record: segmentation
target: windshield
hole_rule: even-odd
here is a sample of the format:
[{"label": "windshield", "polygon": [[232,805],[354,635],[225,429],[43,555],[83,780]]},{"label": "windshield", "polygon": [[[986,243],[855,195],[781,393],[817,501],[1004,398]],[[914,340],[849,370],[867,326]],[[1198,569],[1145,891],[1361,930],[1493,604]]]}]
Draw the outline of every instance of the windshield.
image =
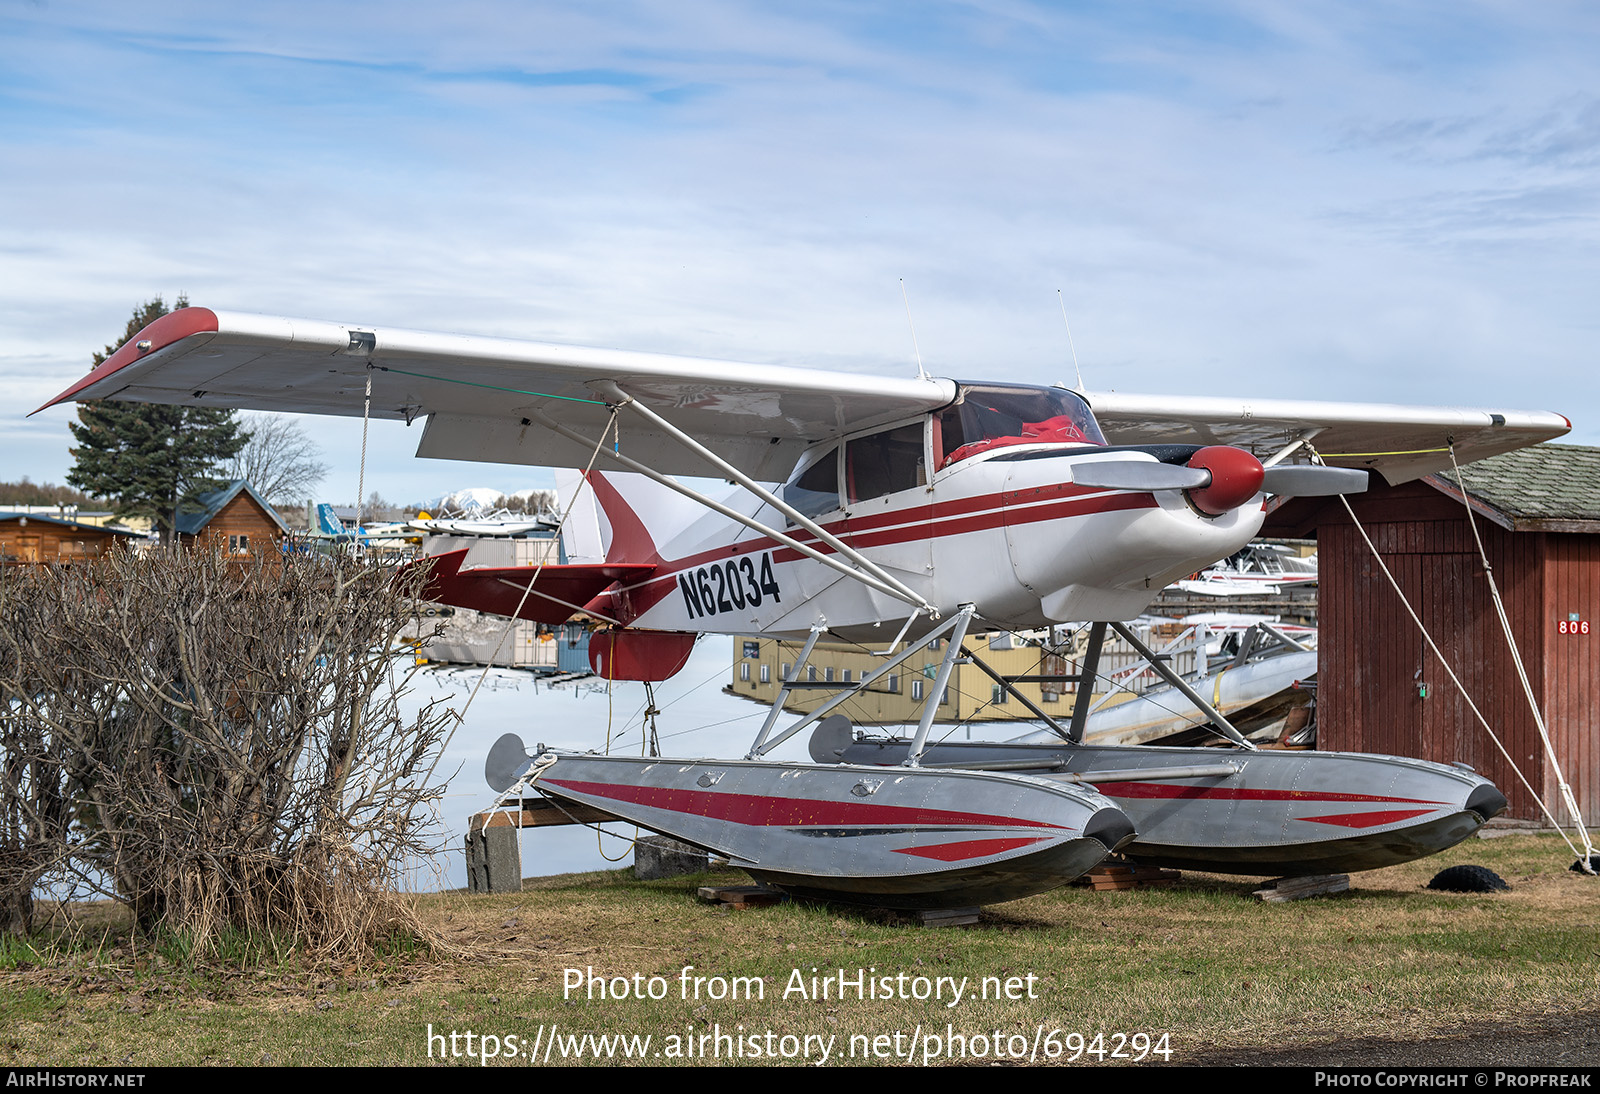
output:
[{"label": "windshield", "polygon": [[989,383],[981,384],[959,384],[956,401],[936,415],[938,464],[941,469],[955,462],[1004,446],[1042,443],[1103,445],[1107,444],[1087,404],[1079,395],[1066,389]]},{"label": "windshield", "polygon": [[838,448],[834,447],[815,461],[783,487],[782,495],[785,502],[806,516],[814,518],[840,507],[838,488]]}]

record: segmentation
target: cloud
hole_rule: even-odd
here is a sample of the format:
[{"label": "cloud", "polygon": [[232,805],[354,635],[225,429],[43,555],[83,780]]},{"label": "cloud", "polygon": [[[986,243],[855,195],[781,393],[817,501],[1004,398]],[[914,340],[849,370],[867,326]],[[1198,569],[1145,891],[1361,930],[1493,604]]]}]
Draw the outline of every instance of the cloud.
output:
[{"label": "cloud", "polygon": [[[782,11],[736,3],[510,4],[74,6],[11,8],[0,17],[14,60],[0,77],[0,290],[10,386],[0,410],[0,456],[59,481],[67,458],[17,423],[39,391],[60,390],[154,291],[244,310],[907,375],[915,369],[899,286],[904,277],[927,367],[943,374],[1049,381],[1071,372],[1055,291],[1063,290],[1088,382],[1124,388],[1426,401],[1488,397],[1506,360],[1521,360],[1517,400],[1600,422],[1586,377],[1593,224],[1596,32],[1588,18],[1472,5],[1376,12],[1368,6],[1071,7],[1009,2],[931,5],[816,5]],[[397,433],[375,484],[388,497],[426,496],[409,485],[456,471],[410,460]],[[353,497],[355,469],[347,451],[326,485]]]}]

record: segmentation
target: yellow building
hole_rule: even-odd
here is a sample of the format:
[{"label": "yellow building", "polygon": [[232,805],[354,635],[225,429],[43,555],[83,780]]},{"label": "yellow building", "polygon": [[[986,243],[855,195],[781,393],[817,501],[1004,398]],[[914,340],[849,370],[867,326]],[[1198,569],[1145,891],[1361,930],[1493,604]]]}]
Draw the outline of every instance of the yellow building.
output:
[{"label": "yellow building", "polygon": [[[944,639],[923,644],[925,657],[914,657],[854,695],[838,709],[857,725],[897,725],[917,722],[944,655]],[[1077,674],[1086,643],[1086,632],[1080,632],[1051,652],[1036,640],[1006,633],[966,638],[962,650],[979,655],[995,671],[1006,677],[1059,677]],[[1026,706],[964,657],[955,665],[935,719],[937,723],[1038,720]],[[782,680],[793,671],[804,642],[735,637],[730,693],[770,705],[776,699]],[[858,644],[818,640],[800,684],[855,685],[885,661]],[[1109,636],[1097,670],[1101,678],[1118,677],[1120,691],[1133,695],[1160,681],[1150,669],[1128,671],[1140,659],[1118,640]],[[1071,681],[1022,679],[1013,686],[1046,713],[1064,722],[1071,718],[1077,687]],[[806,687],[791,691],[784,709],[807,714],[839,693],[834,688]],[[1173,663],[1179,673],[1192,671],[1192,652],[1186,665],[1182,654]]]}]

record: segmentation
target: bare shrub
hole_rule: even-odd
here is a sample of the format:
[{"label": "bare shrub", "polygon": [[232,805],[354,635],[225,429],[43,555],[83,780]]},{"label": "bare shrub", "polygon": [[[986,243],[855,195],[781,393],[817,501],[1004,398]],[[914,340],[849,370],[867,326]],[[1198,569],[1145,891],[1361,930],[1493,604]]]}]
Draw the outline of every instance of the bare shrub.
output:
[{"label": "bare shrub", "polygon": [[[0,567],[0,690],[0,821],[0,933],[26,936],[32,928],[33,893],[45,879],[55,879],[67,863],[72,815],[66,767],[58,750],[62,740],[50,732],[42,680],[25,652],[24,634],[53,627],[53,621],[42,603],[28,592],[32,568]],[[31,702],[18,701],[14,696],[32,696]]]},{"label": "bare shrub", "polygon": [[450,714],[427,707],[408,720],[402,712],[396,637],[410,614],[409,590],[396,587],[390,572],[345,560],[301,557],[244,566],[217,553],[118,554],[87,565],[17,569],[4,577],[0,608],[6,628],[0,674],[6,716],[33,736],[17,754],[57,773],[22,784],[6,776],[8,847],[14,791],[55,781],[70,798],[75,842],[67,853],[80,873],[103,877],[146,932],[159,926],[182,933],[202,953],[226,930],[267,931],[311,949],[347,952],[364,948],[403,914],[391,894],[408,862],[427,853],[433,790],[422,785]]}]

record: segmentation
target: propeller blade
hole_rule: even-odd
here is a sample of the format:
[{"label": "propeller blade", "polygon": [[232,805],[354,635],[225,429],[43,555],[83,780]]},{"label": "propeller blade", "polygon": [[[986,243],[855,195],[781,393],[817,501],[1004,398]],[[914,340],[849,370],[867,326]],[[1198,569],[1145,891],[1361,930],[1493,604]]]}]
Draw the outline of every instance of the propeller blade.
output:
[{"label": "propeller blade", "polygon": [[1272,494],[1295,496],[1328,496],[1364,492],[1368,485],[1368,472],[1363,469],[1343,468],[1304,464],[1300,465],[1281,465],[1266,468],[1262,490]]},{"label": "propeller blade", "polygon": [[1075,464],[1072,473],[1074,484],[1087,487],[1137,491],[1180,490],[1200,488],[1210,484],[1212,476],[1208,470],[1147,461],[1113,460]]}]

